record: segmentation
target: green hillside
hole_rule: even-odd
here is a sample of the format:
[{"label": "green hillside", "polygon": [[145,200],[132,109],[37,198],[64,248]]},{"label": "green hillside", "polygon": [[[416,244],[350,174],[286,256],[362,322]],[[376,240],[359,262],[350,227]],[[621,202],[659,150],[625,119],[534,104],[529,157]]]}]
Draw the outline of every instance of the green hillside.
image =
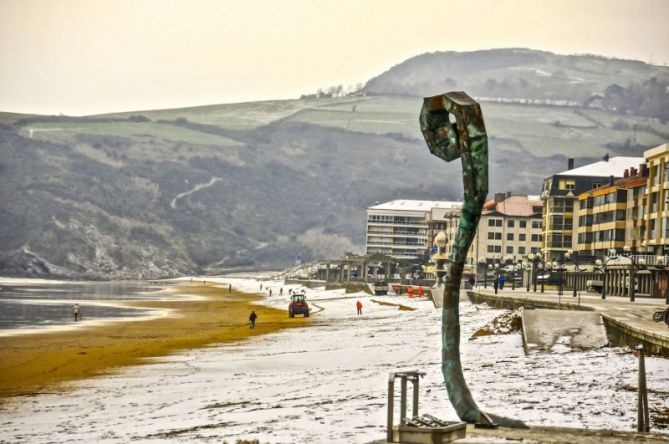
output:
[{"label": "green hillside", "polygon": [[[431,156],[418,130],[418,116],[423,98],[396,92],[392,95],[332,97],[205,106],[177,109],[129,112],[86,117],[40,116],[0,113],[0,274],[112,278],[155,277],[200,272],[215,273],[227,268],[287,265],[300,253],[305,261],[317,257],[332,257],[364,247],[365,208],[375,202],[401,198],[454,200],[461,197],[460,168],[457,162],[446,164]],[[565,169],[568,157],[574,157],[578,166],[599,159],[606,154],[633,156],[669,140],[669,125],[657,119],[580,106],[503,103],[493,98],[481,102],[490,142],[490,190],[538,194],[543,177]],[[605,84],[613,76],[622,84],[631,79],[640,79],[656,69],[636,62],[620,64],[620,77],[597,71],[588,82]],[[515,59],[501,68],[497,59],[478,64],[508,70],[519,62]],[[422,56],[407,62],[420,75]],[[585,76],[586,68],[579,58],[578,68]],[[474,69],[471,79],[484,76]],[[379,82],[370,80],[367,89]]]}]

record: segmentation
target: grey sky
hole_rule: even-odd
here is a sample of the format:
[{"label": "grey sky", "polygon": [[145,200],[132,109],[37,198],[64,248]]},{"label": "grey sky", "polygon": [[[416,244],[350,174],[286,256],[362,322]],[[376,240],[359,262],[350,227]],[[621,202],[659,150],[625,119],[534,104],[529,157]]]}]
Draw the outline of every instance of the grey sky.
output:
[{"label": "grey sky", "polygon": [[407,58],[423,52],[442,50],[470,50],[500,47],[528,47],[566,54],[591,53],[663,64],[669,63],[669,0],[606,0],[556,1],[498,0],[494,1],[298,0],[201,0],[197,1],[161,0],[0,0],[0,110],[17,112],[83,114],[295,97],[331,85],[363,82]]}]

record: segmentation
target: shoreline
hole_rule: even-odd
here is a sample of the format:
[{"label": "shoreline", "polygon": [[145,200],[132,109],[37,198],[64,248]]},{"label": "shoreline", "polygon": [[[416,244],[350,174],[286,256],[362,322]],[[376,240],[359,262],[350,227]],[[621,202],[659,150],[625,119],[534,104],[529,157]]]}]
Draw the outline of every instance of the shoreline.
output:
[{"label": "shoreline", "polygon": [[[174,292],[175,287],[165,287],[153,292],[141,292],[137,294],[168,295],[173,295],[173,298],[139,299],[102,299],[98,300],[92,299],[81,301],[82,307],[91,306],[122,308],[147,311],[145,316],[125,316],[88,319],[84,317],[82,321],[52,325],[43,325],[0,329],[0,337],[13,337],[32,334],[47,333],[55,333],[76,330],[87,327],[93,327],[102,326],[113,323],[126,322],[136,322],[147,321],[173,315],[175,311],[171,309],[163,309],[138,306],[134,303],[177,301],[199,301],[206,300],[206,297],[191,294]],[[82,300],[78,299],[0,299],[1,302],[30,305],[55,305],[60,304],[69,305]]]},{"label": "shoreline", "polygon": [[[179,351],[203,347],[219,343],[233,342],[287,328],[308,326],[309,319],[289,319],[285,311],[257,304],[264,296],[235,290],[230,294],[227,289],[211,283],[194,286],[189,281],[178,285],[169,285],[158,291],[192,297],[181,299],[134,301],[122,301],[124,307],[160,311],[160,316],[103,320],[88,324],[57,326],[54,330],[42,328],[32,332],[18,329],[16,334],[0,336],[0,404],[19,396],[31,396],[47,390],[66,390],[65,384],[82,379],[107,374],[119,368],[153,362],[153,358],[165,356]],[[252,309],[259,314],[255,331],[248,328],[248,314]]]}]

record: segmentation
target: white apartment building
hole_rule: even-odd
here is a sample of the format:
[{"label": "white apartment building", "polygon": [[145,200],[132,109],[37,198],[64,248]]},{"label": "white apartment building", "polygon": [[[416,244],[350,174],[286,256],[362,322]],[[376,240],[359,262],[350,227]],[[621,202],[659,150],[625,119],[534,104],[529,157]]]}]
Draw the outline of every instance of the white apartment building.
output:
[{"label": "white apartment building", "polygon": [[429,219],[433,209],[446,209],[459,210],[462,206],[462,202],[406,200],[397,200],[375,205],[367,209],[366,254],[380,253],[397,258],[424,260],[431,246],[432,240],[429,231]]},{"label": "white apartment building", "polygon": [[[538,196],[516,195],[509,193],[496,193],[493,199],[488,200],[484,205],[477,231],[467,256],[467,263],[474,264],[481,261],[492,262],[500,262],[508,258],[519,260],[531,253],[538,253],[541,246],[541,233],[542,207],[543,203]],[[459,222],[460,208],[451,209],[432,209],[429,225],[429,237],[433,238],[439,231],[444,231],[449,239],[446,254],[450,253],[452,245],[452,240],[455,236]]]}]

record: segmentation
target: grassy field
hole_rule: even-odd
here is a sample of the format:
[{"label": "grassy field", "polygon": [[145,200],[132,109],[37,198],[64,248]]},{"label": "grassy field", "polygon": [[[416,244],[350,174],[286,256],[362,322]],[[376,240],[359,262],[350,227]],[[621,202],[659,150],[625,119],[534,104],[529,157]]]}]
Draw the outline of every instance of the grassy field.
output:
[{"label": "grassy field", "polygon": [[[173,289],[173,293],[206,296],[201,300],[136,302],[134,306],[175,310],[174,315],[153,320],[120,322],[67,331],[7,337],[0,337],[0,402],[8,397],[20,395],[31,395],[48,390],[58,389],[64,382],[105,374],[117,368],[151,362],[146,358],[163,356],[182,350],[197,348],[212,344],[242,340],[252,335],[266,334],[285,328],[300,327],[308,324],[309,318],[289,319],[285,311],[252,304],[259,296],[235,292],[228,294],[228,289],[210,285],[196,286],[191,284]],[[258,315],[256,330],[249,330],[248,315],[253,308]]]},{"label": "grassy field", "polygon": [[252,129],[291,115],[303,109],[321,106],[338,100],[336,99],[315,99],[313,100],[288,100],[266,101],[231,104],[225,104],[162,110],[151,110],[109,114],[98,117],[121,117],[125,118],[135,115],[143,115],[153,120],[175,120],[181,117],[192,122],[217,125],[229,129]]},{"label": "grassy field", "polygon": [[[592,157],[603,156],[608,150],[604,145],[608,143],[623,143],[629,139],[643,145],[658,145],[666,141],[662,137],[647,132],[637,131],[636,138],[633,129],[634,124],[651,127],[661,132],[669,132],[669,126],[650,119],[612,114],[603,111],[578,109],[566,107],[490,103],[483,102],[482,107],[489,137],[514,141],[524,150],[538,157],[562,154],[566,156],[581,157],[586,153]],[[423,99],[410,97],[371,97],[339,103],[331,103],[315,108],[306,109],[291,116],[289,120],[342,128],[354,131],[377,134],[400,133],[409,137],[422,138],[418,124],[418,117]],[[622,130],[612,128],[615,122],[626,122],[630,129]],[[601,122],[600,127],[584,115]]]},{"label": "grassy field", "polygon": [[26,126],[23,130],[25,134],[32,130],[34,138],[59,142],[71,142],[75,140],[77,134],[89,134],[106,136],[137,137],[148,137],[204,145],[230,146],[239,144],[238,142],[228,138],[170,125],[148,122],[37,122]]},{"label": "grassy field", "polygon": [[[509,149],[544,157],[560,154],[572,157],[599,157],[612,150],[604,146],[611,143],[622,145],[629,140],[632,145],[654,146],[667,141],[660,134],[669,134],[669,125],[635,116],[621,115],[599,110],[564,107],[481,102],[489,136]],[[410,138],[423,139],[417,122],[423,98],[398,96],[373,96],[320,99],[271,101],[113,114],[104,117],[127,117],[140,114],[153,120],[185,118],[189,121],[214,125],[227,129],[248,130],[276,121],[302,122],[370,134],[396,133]],[[77,134],[87,134],[132,137],[146,137],[204,145],[231,146],[239,144],[230,138],[172,125],[151,122],[139,123],[128,122],[112,123],[84,122],[37,122],[23,128],[24,133],[33,130],[33,137],[61,142],[71,142]],[[7,114],[0,121],[10,121],[16,116]]]}]

